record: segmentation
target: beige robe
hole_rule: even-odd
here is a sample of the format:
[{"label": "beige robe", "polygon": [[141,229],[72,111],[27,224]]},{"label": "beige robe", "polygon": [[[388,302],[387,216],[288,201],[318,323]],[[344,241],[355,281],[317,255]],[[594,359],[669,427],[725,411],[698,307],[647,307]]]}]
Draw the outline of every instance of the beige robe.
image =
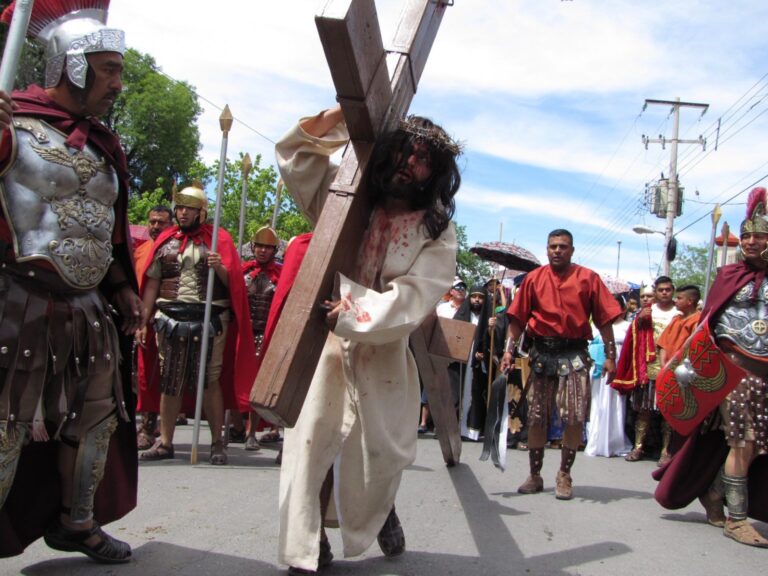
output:
[{"label": "beige robe", "polygon": [[[296,427],[286,430],[280,481],[280,519],[279,562],[313,571],[317,566],[321,525],[319,493],[328,469],[334,465],[334,502],[346,557],[362,554],[373,542],[393,505],[403,470],[415,460],[419,411],[419,380],[415,362],[408,348],[408,336],[433,309],[455,276],[456,237],[452,224],[436,241],[428,237],[421,223],[423,212],[386,213],[378,208],[373,215],[360,250],[355,277],[357,282],[338,273],[335,284],[344,306],[334,331],[329,335]],[[276,151],[282,178],[300,208],[312,222],[316,222],[336,170],[328,157],[347,142],[346,128],[340,124],[324,138],[309,137],[298,125],[277,144]]]}]

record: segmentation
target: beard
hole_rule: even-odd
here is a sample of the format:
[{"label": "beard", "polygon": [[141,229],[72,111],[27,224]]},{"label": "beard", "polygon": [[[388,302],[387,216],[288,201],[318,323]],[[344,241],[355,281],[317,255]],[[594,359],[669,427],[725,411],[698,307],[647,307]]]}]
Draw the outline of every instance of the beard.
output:
[{"label": "beard", "polygon": [[471,302],[470,305],[470,310],[475,313],[479,313],[482,309],[484,305],[484,302]]},{"label": "beard", "polygon": [[430,201],[429,194],[426,190],[424,183],[419,183],[414,180],[409,182],[400,182],[397,177],[393,175],[384,187],[384,197],[407,202],[412,211],[424,208],[428,206]]},{"label": "beard", "polygon": [[200,221],[198,216],[191,224],[187,225],[183,225],[179,223],[179,229],[183,232],[188,233],[196,231],[200,226]]}]

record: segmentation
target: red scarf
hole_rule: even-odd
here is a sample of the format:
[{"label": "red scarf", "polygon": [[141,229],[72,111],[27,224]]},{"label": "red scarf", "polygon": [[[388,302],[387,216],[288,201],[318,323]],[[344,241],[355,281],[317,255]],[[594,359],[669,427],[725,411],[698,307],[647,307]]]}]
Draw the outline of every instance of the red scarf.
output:
[{"label": "red scarf", "polygon": [[212,245],[212,225],[206,223],[201,225],[192,231],[186,231],[176,227],[173,237],[182,241],[180,247],[178,254],[183,254],[189,240],[196,246],[203,244],[210,249]]}]

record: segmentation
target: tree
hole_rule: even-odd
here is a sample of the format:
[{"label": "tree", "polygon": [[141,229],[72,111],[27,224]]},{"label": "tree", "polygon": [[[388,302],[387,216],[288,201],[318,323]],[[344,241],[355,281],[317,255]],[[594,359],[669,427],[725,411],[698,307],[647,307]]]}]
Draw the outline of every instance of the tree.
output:
[{"label": "tree", "polygon": [[[252,160],[252,167],[248,176],[244,237],[242,242],[246,244],[258,228],[265,225],[270,225],[273,217],[276,197],[277,174],[273,166],[261,167],[261,154]],[[242,188],[242,171],[243,153],[234,161],[227,161],[224,172],[224,182],[220,225],[230,233],[237,242]],[[275,229],[281,239],[286,241],[294,236],[311,230],[310,224],[301,214],[287,191],[283,189]],[[215,197],[219,167],[218,159],[210,167],[199,162],[195,163],[189,173],[189,178],[184,185],[190,185],[195,179],[209,191],[209,197]],[[215,208],[215,201],[210,201],[209,215],[212,219]]]},{"label": "tree", "polygon": [[489,279],[492,273],[489,264],[481,259],[469,250],[466,232],[466,227],[456,223],[455,226],[456,230],[458,247],[457,254],[457,273],[469,286],[477,281],[485,281]]},{"label": "tree", "polygon": [[105,119],[105,123],[118,134],[127,156],[129,168],[132,175],[131,185],[134,193],[141,193],[161,187],[168,193],[174,181],[187,175],[198,158],[200,147],[200,137],[196,122],[203,109],[198,104],[193,87],[185,82],[175,82],[161,74],[152,57],[129,48],[125,53],[123,76],[124,90]]},{"label": "tree", "polygon": [[165,205],[170,206],[169,196],[161,186],[154,190],[148,191],[141,195],[136,194],[129,196],[128,218],[130,223],[137,224],[142,224],[147,220],[150,210],[154,207],[160,205]]},{"label": "tree", "polygon": [[[675,260],[670,263],[670,275],[677,287],[688,284],[692,284],[698,286],[703,291],[705,284],[706,273],[708,261],[708,245],[705,243],[699,246],[682,245]],[[714,269],[710,280],[714,280]]]}]

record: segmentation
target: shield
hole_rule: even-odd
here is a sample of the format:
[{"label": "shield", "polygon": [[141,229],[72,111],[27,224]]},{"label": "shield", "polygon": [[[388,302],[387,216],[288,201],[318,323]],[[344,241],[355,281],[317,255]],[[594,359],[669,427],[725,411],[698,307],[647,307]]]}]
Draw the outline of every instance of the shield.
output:
[{"label": "shield", "polygon": [[733,363],[730,358],[714,343],[707,320],[704,320],[682,347],[659,373],[656,382],[656,404],[667,422],[680,434],[687,435],[730,393],[747,374],[745,370]]},{"label": "shield", "polygon": [[511,243],[497,242],[487,242],[485,243],[479,243],[469,250],[478,256],[482,259],[496,263],[508,269],[524,272],[528,272],[542,265],[537,257],[532,253],[526,249]]}]

